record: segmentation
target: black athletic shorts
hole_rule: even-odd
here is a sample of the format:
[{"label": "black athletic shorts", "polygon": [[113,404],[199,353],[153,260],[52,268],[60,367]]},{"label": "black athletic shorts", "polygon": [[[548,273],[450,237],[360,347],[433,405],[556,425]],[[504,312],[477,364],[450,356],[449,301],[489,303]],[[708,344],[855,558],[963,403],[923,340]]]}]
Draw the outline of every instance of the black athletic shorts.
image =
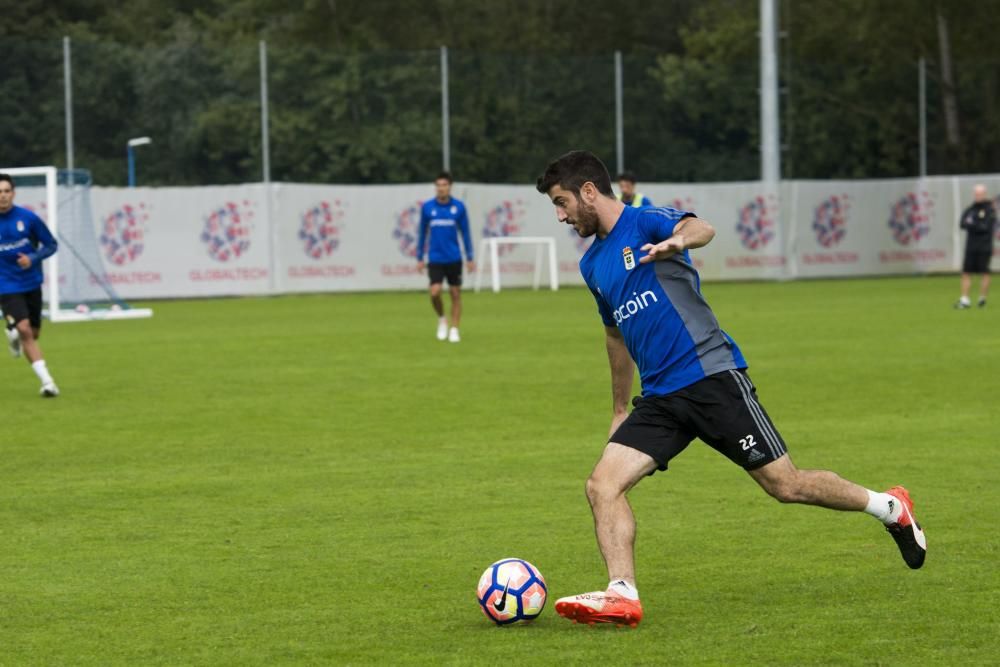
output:
[{"label": "black athletic shorts", "polygon": [[981,250],[970,249],[966,250],[964,258],[962,271],[965,273],[982,274],[986,274],[990,273],[990,265],[992,257],[992,248]]},{"label": "black athletic shorts", "polygon": [[656,461],[659,470],[666,470],[670,460],[684,450],[695,437],[699,438],[746,470],[754,470],[781,457],[787,450],[784,442],[756,397],[756,390],[746,373],[739,369],[714,374],[678,391],[665,395],[639,397],[633,398],[633,411],[609,440],[646,453]]},{"label": "black athletic shorts", "polygon": [[8,328],[25,319],[29,320],[31,326],[36,329],[40,329],[41,325],[42,303],[42,291],[40,287],[28,292],[5,294],[0,295],[0,308],[3,312]]},{"label": "black athletic shorts", "polygon": [[430,284],[441,284],[446,277],[450,286],[461,286],[462,282],[462,261],[450,263],[428,263],[428,272],[430,280]]}]

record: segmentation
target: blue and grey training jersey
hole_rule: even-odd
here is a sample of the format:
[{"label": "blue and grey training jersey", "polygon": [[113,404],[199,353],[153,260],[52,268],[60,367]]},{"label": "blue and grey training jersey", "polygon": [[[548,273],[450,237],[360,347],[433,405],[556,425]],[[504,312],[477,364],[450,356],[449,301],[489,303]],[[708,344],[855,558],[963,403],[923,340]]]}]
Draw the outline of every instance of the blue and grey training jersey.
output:
[{"label": "blue and grey training jersey", "polygon": [[700,280],[687,251],[666,260],[640,264],[641,248],[646,243],[658,243],[672,236],[674,228],[680,220],[694,214],[669,208],[636,208],[626,207],[609,235],[603,239],[596,238],[580,262],[581,273],[597,302],[599,312],[606,326],[618,326],[630,354],[638,367],[644,396],[668,394],[690,385],[710,375],[727,370],[747,368],[746,363],[737,345],[721,328],[714,314],[700,292]]},{"label": "blue and grey training jersey", "polygon": [[473,258],[472,242],[466,209],[462,201],[452,198],[443,204],[435,198],[422,204],[416,257],[419,262],[423,260],[428,234],[430,238],[428,253],[428,262],[444,264],[462,262],[462,254],[458,238],[459,231],[461,233],[466,259],[471,262]]},{"label": "blue and grey training jersey", "polygon": [[[32,291],[41,286],[43,281],[42,261],[56,252],[58,244],[43,221],[29,209],[14,206],[5,213],[0,213],[0,294],[14,294]],[[21,253],[31,258],[31,266],[27,269],[22,269],[16,261]]]}]

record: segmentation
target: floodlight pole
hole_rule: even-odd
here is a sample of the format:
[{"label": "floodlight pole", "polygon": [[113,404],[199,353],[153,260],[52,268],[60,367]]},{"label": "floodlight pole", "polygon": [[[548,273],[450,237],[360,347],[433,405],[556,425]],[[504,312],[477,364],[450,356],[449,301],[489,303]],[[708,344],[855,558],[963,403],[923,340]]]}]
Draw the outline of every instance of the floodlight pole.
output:
[{"label": "floodlight pole", "polygon": [[768,187],[776,187],[781,178],[779,126],[777,38],[775,0],[760,0],[760,85],[761,179]]},{"label": "floodlight pole", "polygon": [[918,63],[918,92],[919,98],[918,102],[919,124],[919,173],[920,177],[927,177],[927,136],[926,113],[926,61],[922,56]]},{"label": "floodlight pole", "polygon": [[134,149],[138,146],[147,145],[152,143],[152,139],[147,136],[129,139],[127,143],[128,173],[128,187],[132,188],[135,187],[135,164]]},{"label": "floodlight pole", "polygon": [[261,141],[262,163],[262,179],[265,184],[270,183],[271,177],[269,136],[269,105],[268,82],[267,45],[262,39],[259,43],[260,77],[261,117]]},{"label": "floodlight pole", "polygon": [[623,74],[622,55],[620,50],[616,50],[614,54],[615,86],[615,124],[617,168],[619,174],[625,172],[624,151],[623,110]]},{"label": "floodlight pole", "polygon": [[72,104],[72,80],[71,57],[71,49],[70,38],[64,35],[63,41],[64,87],[65,131],[67,169],[72,172],[74,168],[74,146],[73,127]]},{"label": "floodlight pole", "polygon": [[447,46],[440,46],[441,87],[442,123],[442,157],[443,169],[447,171],[451,170],[450,159],[450,119],[449,96],[448,69],[448,51]]}]

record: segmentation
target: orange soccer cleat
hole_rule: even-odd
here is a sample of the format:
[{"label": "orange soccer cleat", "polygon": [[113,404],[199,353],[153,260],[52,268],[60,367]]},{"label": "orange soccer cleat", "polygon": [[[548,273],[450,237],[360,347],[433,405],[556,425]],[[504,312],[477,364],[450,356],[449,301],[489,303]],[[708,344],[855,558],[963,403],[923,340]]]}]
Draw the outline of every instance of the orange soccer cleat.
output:
[{"label": "orange soccer cleat", "polygon": [[897,499],[901,505],[901,513],[896,522],[885,527],[895,540],[905,562],[911,569],[919,569],[923,564],[926,556],[927,546],[926,538],[913,514],[913,504],[906,489],[900,485],[889,489],[886,493]]},{"label": "orange soccer cleat", "polygon": [[626,625],[635,628],[641,620],[643,613],[640,601],[628,599],[609,589],[608,591],[586,593],[559,599],[556,603],[555,607],[558,614],[571,620],[575,623],[584,623],[590,625],[597,623],[612,623],[619,626]]}]

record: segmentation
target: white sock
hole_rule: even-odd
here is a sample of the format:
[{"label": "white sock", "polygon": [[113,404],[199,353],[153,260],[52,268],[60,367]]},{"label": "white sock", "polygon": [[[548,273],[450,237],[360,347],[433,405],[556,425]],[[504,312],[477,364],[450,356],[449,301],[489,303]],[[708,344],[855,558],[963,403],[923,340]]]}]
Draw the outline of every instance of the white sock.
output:
[{"label": "white sock", "polygon": [[965,296],[960,296],[959,302],[964,305],[971,305],[971,303],[969,297]]},{"label": "white sock", "polygon": [[54,381],[47,368],[46,363],[42,358],[41,360],[36,361],[31,364],[33,370],[43,385],[46,384],[53,383]]},{"label": "white sock", "polygon": [[902,511],[901,502],[893,496],[888,494],[867,490],[869,497],[868,504],[864,511],[878,519],[887,525],[896,522]]},{"label": "white sock", "polygon": [[439,323],[447,324],[447,318],[443,316],[439,317]]},{"label": "white sock", "polygon": [[639,600],[639,595],[637,589],[635,586],[623,580],[616,580],[609,583],[608,590],[613,590],[625,598],[632,600]]}]

